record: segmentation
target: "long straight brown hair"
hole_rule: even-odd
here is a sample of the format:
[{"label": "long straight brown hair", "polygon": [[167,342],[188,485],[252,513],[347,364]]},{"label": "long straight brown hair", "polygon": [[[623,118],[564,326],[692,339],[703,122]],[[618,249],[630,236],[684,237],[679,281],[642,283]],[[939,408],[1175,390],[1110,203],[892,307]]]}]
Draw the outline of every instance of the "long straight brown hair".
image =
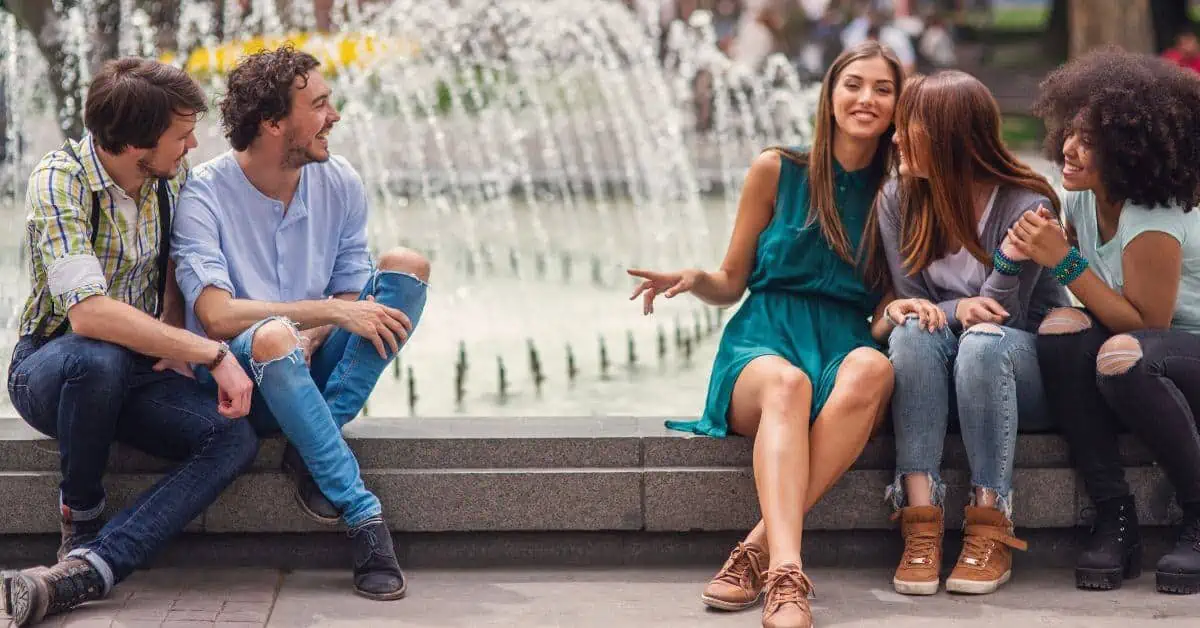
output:
[{"label": "long straight brown hair", "polygon": [[[835,171],[833,150],[834,136],[838,132],[832,101],[834,90],[844,70],[855,61],[882,58],[890,67],[898,99],[904,82],[902,64],[890,49],[873,40],[869,40],[848,49],[839,55],[824,75],[815,122],[813,144],[808,154],[781,147],[771,147],[799,165],[808,167],[810,196],[808,222],[819,224],[823,236],[838,256],[848,263],[861,269],[866,283],[873,288],[885,288],[889,280],[876,213],[877,201],[872,203],[857,251],[852,249],[834,195]],[[893,122],[881,137],[869,168],[876,174],[872,198],[877,199],[886,177],[894,169],[895,153],[892,138],[896,127]]]},{"label": "long straight brown hair", "polygon": [[911,164],[916,160],[928,177],[902,176],[900,185],[901,255],[909,276],[921,272],[933,262],[962,247],[987,267],[992,267],[992,252],[985,251],[978,235],[973,182],[1022,187],[1044,196],[1059,210],[1058,196],[1045,178],[1015,157],[1006,147],[1001,136],[999,106],[988,88],[970,74],[951,70],[909,80],[899,100],[896,117],[900,147]]}]

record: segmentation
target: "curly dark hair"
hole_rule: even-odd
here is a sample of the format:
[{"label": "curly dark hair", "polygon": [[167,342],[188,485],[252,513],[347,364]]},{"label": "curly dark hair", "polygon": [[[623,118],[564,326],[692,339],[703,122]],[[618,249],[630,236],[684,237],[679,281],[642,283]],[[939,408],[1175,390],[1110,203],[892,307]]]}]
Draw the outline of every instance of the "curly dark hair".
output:
[{"label": "curly dark hair", "polygon": [[1188,211],[1200,203],[1200,75],[1159,58],[1126,52],[1115,48],[1102,48],[1063,65],[1043,80],[1032,112],[1046,124],[1045,154],[1061,165],[1065,139],[1077,127],[1089,134],[1092,150],[1096,153],[1101,181],[1110,196],[1150,208],[1178,204]]},{"label": "curly dark hair", "polygon": [[297,78],[303,79],[321,64],[314,56],[286,45],[274,50],[265,50],[248,56],[239,61],[228,77],[226,94],[219,104],[223,130],[232,147],[239,151],[245,150],[258,136],[261,123],[265,121],[278,121],[288,116],[291,111],[291,99],[293,84]]}]

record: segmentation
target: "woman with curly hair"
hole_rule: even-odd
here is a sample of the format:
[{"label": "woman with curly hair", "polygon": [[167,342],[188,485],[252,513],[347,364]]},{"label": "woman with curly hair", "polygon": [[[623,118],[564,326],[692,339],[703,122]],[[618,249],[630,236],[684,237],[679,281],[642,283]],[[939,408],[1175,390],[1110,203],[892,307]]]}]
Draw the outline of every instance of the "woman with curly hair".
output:
[{"label": "woman with curly hair", "polygon": [[1062,166],[1066,231],[1046,209],[1026,213],[1008,235],[1019,254],[1044,267],[1082,303],[1083,309],[1056,309],[1040,324],[1038,350],[1049,406],[1057,416],[1097,513],[1089,541],[1076,566],[1076,581],[1079,588],[1109,590],[1140,574],[1141,546],[1135,502],[1126,482],[1118,450],[1118,431],[1129,430],[1146,445],[1174,487],[1185,518],[1177,546],[1157,564],[1157,590],[1174,593],[1200,593],[1200,439],[1195,412],[1200,411],[1200,212],[1192,211],[1200,200],[1200,75],[1154,58],[1105,49],[1069,63],[1045,78],[1034,112],[1048,124],[1047,150]]},{"label": "woman with curly hair", "polygon": [[1069,304],[1065,291],[1042,267],[1014,263],[1011,243],[1002,245],[1009,228],[1028,210],[1057,203],[1057,195],[1047,180],[1009,153],[1000,136],[1000,109],[988,88],[972,75],[953,70],[911,80],[900,99],[896,119],[901,179],[886,188],[879,214],[884,245],[896,296],[936,303],[940,320],[931,328],[914,318],[899,322],[890,335],[889,350],[896,381],[892,405],[897,461],[896,479],[886,493],[899,518],[906,546],[892,585],[901,594],[932,595],[938,591],[944,524],[943,499],[946,487],[940,476],[944,440],[952,416],[958,420],[971,472],[972,496],[964,514],[966,536],[959,559],[945,586],[948,592],[990,594],[1012,577],[1012,548],[1025,550],[1025,543],[1014,537],[1011,498],[1017,428],[1039,431],[1049,427],[1035,347],[1037,326],[1050,309]]},{"label": "woman with curly hair", "polygon": [[[712,372],[705,412],[699,421],[667,423],[672,428],[717,437],[733,433],[754,439],[753,469],[763,519],[738,546],[701,595],[709,607],[731,611],[751,608],[766,594],[761,623],[766,628],[811,628],[812,621],[808,598],[813,586],[800,567],[804,515],[853,463],[882,419],[892,387],[892,368],[876,344],[892,329],[881,313],[887,281],[874,214],[875,199],[891,167],[893,110],[903,77],[898,59],[878,43],[868,42],[845,51],[827,71],[822,87],[812,151],[768,150],[757,157],[748,170],[727,254],[719,270],[628,271],[642,280],[631,298],[643,297],[643,313],[650,314],[657,294],[670,298],[688,292],[707,302],[728,307],[748,295],[724,330]],[[897,306],[895,316],[904,317],[910,310]]]}]

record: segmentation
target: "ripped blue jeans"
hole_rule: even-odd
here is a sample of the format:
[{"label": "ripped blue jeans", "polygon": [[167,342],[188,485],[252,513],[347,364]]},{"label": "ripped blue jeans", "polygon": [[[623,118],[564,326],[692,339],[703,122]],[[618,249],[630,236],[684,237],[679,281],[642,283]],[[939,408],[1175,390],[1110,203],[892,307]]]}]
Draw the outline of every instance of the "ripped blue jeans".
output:
[{"label": "ripped blue jeans", "polygon": [[[382,513],[378,497],[365,488],[357,460],[341,434],[341,428],[358,415],[385,369],[395,356],[381,358],[370,341],[339,328],[334,330],[312,357],[311,367],[306,364],[303,351],[299,346],[290,354],[278,359],[260,363],[252,359],[252,348],[255,331],[272,319],[265,319],[248,328],[230,342],[230,350],[256,382],[249,420],[260,435],[282,432],[300,455],[321,491],[342,513],[343,522],[350,528]],[[412,321],[414,333],[425,304],[428,285],[410,274],[390,271],[375,271],[361,292],[358,299],[373,296],[377,302],[403,311]],[[204,379],[211,382],[211,376],[204,372]]]},{"label": "ripped blue jeans", "polygon": [[1012,480],[1018,431],[1045,431],[1051,427],[1036,352],[1036,335],[1023,330],[988,324],[974,326],[957,336],[947,328],[932,332],[921,329],[915,318],[894,329],[889,339],[889,354],[896,375],[891,409],[894,427],[897,462],[895,483],[887,490],[887,498],[896,509],[906,506],[903,477],[910,474],[927,474],[930,479],[934,505],[941,505],[946,487],[940,476],[944,444],[951,418],[956,416],[968,459],[972,487],[988,489],[997,495],[997,507],[1011,517]]}]

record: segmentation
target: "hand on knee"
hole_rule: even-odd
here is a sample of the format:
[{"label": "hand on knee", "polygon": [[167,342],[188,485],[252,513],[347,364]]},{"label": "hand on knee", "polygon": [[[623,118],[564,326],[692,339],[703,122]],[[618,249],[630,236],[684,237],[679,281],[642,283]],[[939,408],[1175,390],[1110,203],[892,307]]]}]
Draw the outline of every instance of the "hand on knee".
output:
[{"label": "hand on knee", "polygon": [[378,266],[380,270],[405,273],[412,275],[424,282],[429,282],[431,266],[427,258],[412,249],[398,247],[383,253],[378,260]]},{"label": "hand on knee", "polygon": [[300,340],[296,329],[291,322],[285,319],[275,318],[264,323],[254,332],[251,349],[251,357],[255,362],[264,363],[283,358],[291,354],[299,348]]},{"label": "hand on knee", "polygon": [[1120,334],[1111,338],[1102,345],[1097,357],[1097,373],[1103,376],[1113,376],[1127,373],[1142,359],[1143,354],[1140,342],[1132,336],[1127,334]]},{"label": "hand on knee", "polygon": [[1093,324],[1092,319],[1083,311],[1073,308],[1055,308],[1044,318],[1038,330],[1038,335],[1066,335],[1080,333],[1092,328]]}]

